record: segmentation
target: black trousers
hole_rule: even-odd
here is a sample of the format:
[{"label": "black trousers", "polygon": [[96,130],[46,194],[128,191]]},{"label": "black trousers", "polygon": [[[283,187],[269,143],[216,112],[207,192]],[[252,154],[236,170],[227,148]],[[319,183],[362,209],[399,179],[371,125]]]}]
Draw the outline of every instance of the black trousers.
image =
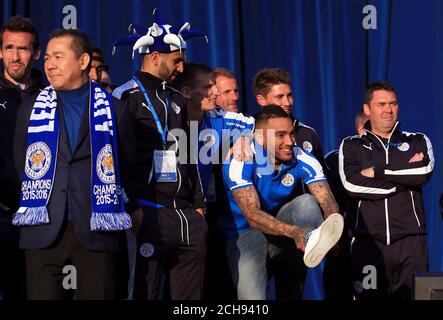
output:
[{"label": "black trousers", "polygon": [[[194,300],[202,298],[205,266],[207,225],[204,217],[191,208],[181,209],[157,208],[143,207],[144,215],[142,224],[137,237],[137,245],[133,295],[133,299],[147,299],[158,300],[163,298],[165,291],[170,293],[170,298],[174,300]],[[169,283],[169,288],[164,288],[164,283]]]},{"label": "black trousers", "polygon": [[22,300],[26,298],[26,280],[24,254],[23,250],[19,249],[19,228],[13,225],[11,221],[13,212],[0,210],[0,295],[2,300]]},{"label": "black trousers", "polygon": [[[26,262],[28,299],[35,300],[52,300],[68,298],[73,295],[75,299],[81,300],[86,299],[102,300],[105,299],[115,299],[115,287],[116,253],[112,252],[104,252],[92,251],[84,247],[79,241],[75,233],[72,223],[68,223],[59,240],[55,246],[45,249],[25,250]],[[76,270],[76,280],[71,280],[74,273],[67,270],[63,274],[63,268],[68,265],[72,265]],[[67,290],[66,283],[73,285],[76,282],[76,290]],[[71,279],[65,279],[65,286],[63,281],[68,275]]]},{"label": "black trousers", "polygon": [[355,238],[351,246],[351,255],[352,273],[354,284],[354,292],[357,299],[388,299],[411,300],[413,296],[413,276],[414,272],[424,272],[428,271],[428,255],[426,235],[415,235],[406,237],[396,241],[388,246],[381,242],[368,237],[363,237]]},{"label": "black trousers", "polygon": [[208,226],[207,248],[206,267],[203,299],[213,301],[228,300],[232,301],[237,299],[236,290],[233,283],[228,264],[225,250],[226,244],[224,238],[217,229],[217,224],[218,212],[224,209],[222,203],[215,202],[207,204],[207,210],[206,219]]},{"label": "black trousers", "polygon": [[323,281],[325,296],[325,300],[341,301],[352,300],[353,298],[353,288],[352,273],[350,251],[350,243],[352,238],[348,233],[346,227],[337,245],[327,254],[323,274]]}]

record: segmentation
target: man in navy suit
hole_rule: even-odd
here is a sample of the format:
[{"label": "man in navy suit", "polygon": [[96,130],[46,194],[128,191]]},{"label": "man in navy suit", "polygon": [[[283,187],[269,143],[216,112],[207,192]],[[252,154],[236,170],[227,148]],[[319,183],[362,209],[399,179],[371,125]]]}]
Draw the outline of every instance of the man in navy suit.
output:
[{"label": "man in navy suit", "polygon": [[[122,211],[127,226],[119,229],[101,229],[94,231],[91,213],[98,206],[91,198],[92,174],[98,169],[95,163],[91,165],[94,136],[90,131],[96,132],[97,126],[90,125],[89,111],[100,87],[91,92],[92,86],[97,86],[89,81],[88,77],[92,53],[92,46],[86,34],[78,30],[60,30],[51,32],[45,55],[45,73],[56,94],[57,111],[59,122],[59,131],[57,144],[55,172],[52,181],[52,188],[46,206],[49,217],[49,222],[37,225],[26,225],[21,227],[20,246],[25,249],[28,291],[28,299],[61,299],[66,297],[67,288],[63,286],[63,279],[68,275],[63,273],[64,266],[71,265],[75,266],[77,283],[71,283],[71,288],[76,289],[75,294],[77,299],[114,299],[116,295],[115,273],[116,267],[116,258],[123,229],[128,227],[129,216]],[[131,118],[122,102],[108,96],[113,111],[115,124],[113,135],[117,132],[118,158],[114,153],[108,161],[109,168],[119,168],[122,185],[126,185],[127,170],[133,159],[133,135]],[[30,120],[35,114],[36,96],[25,101],[19,111],[15,135],[14,155],[17,171],[23,176],[28,175],[29,168],[24,163],[29,160],[27,145],[29,137]],[[113,194],[125,200],[126,212],[133,212],[136,208],[133,204],[129,190]],[[118,191],[121,187],[116,177]],[[25,191],[22,183],[22,196]]]}]

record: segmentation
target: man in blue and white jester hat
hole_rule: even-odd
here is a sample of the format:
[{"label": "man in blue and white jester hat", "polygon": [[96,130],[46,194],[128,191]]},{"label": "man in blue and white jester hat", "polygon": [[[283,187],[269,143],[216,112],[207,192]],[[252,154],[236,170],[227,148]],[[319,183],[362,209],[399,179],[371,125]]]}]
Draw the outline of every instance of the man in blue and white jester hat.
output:
[{"label": "man in blue and white jester hat", "polygon": [[[128,109],[136,121],[136,163],[131,180],[131,187],[142,210],[137,210],[133,216],[134,228],[137,238],[136,263],[135,261],[133,299],[162,299],[164,274],[168,274],[170,281],[170,293],[172,299],[200,299],[202,295],[203,278],[205,266],[207,225],[203,215],[205,204],[200,180],[195,162],[191,162],[187,139],[189,132],[185,99],[182,94],[169,85],[178,73],[183,72],[184,54],[187,39],[194,37],[205,37],[202,32],[190,29],[189,22],[173,25],[164,23],[157,9],[154,13],[154,23],[148,28],[137,25],[130,26],[136,33],[117,41],[114,45],[131,44],[133,51],[137,50],[141,56],[142,63],[140,71],[135,73],[131,80],[114,90],[113,95],[125,101]],[[185,134],[179,136],[178,132]]]},{"label": "man in blue and white jester hat", "polygon": [[[133,158],[131,141],[134,141],[133,125],[122,103],[109,95],[107,91],[88,78],[92,52],[92,46],[86,34],[78,30],[60,30],[51,32],[45,55],[45,72],[50,84],[38,96],[23,103],[18,113],[15,137],[14,153],[17,169],[22,175],[20,208],[13,218],[13,223],[21,227],[20,247],[26,250],[28,299],[61,299],[66,295],[63,284],[64,268],[68,263],[76,268],[77,282],[70,285],[76,289],[76,299],[115,299],[115,260],[122,231],[131,227],[131,218],[127,213],[136,210],[135,201],[129,201],[132,197],[128,189],[124,190],[122,182],[127,180],[126,169]],[[125,159],[124,164],[118,160]]]}]

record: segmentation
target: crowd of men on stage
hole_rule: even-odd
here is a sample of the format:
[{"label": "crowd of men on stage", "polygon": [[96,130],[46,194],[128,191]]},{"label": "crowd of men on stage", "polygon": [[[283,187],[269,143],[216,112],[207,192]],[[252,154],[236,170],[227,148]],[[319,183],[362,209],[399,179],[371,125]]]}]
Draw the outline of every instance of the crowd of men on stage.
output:
[{"label": "crowd of men on stage", "polygon": [[[422,188],[433,174],[434,162],[431,142],[425,134],[404,132],[398,120],[399,106],[395,87],[387,81],[370,82],[364,94],[362,108],[356,108],[356,134],[344,139],[338,149],[324,156],[318,133],[293,115],[294,100],[290,74],[281,68],[262,69],[255,74],[251,87],[260,110],[252,116],[239,113],[239,94],[235,74],[226,70],[184,60],[188,39],[206,36],[203,32],[191,29],[189,23],[165,24],[157,9],[151,27],[132,25],[131,35],[115,41],[116,48],[128,45],[141,56],[141,68],[120,86],[112,85],[102,53],[81,30],[53,29],[45,48],[40,47],[39,34],[31,20],[20,16],[11,17],[0,29],[0,155],[0,298],[5,299],[175,299],[179,300],[214,299],[268,299],[270,295],[269,281],[273,278],[276,299],[302,299],[307,269],[325,263],[323,277],[326,299],[413,299],[413,272],[428,272],[427,240]],[[66,288],[64,268],[68,265],[74,266],[76,273],[75,284]],[[33,62],[43,57],[44,73],[32,67]],[[368,282],[367,266],[376,267],[376,276]]]}]

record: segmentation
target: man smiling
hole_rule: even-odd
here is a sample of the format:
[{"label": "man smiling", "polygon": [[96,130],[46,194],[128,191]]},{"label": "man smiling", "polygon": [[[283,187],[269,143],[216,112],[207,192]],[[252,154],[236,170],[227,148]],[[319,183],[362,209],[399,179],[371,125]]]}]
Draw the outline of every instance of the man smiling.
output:
[{"label": "man smiling", "polygon": [[[343,218],[338,214],[339,210],[319,163],[314,157],[295,146],[295,131],[291,119],[285,110],[275,105],[264,106],[255,116],[255,156],[252,162],[243,162],[233,159],[222,167],[231,210],[220,219],[219,227],[224,234],[227,242],[226,248],[229,266],[239,299],[266,299],[268,277],[267,273],[269,265],[284,256],[292,255],[291,262],[285,265],[285,270],[274,270],[277,299],[300,299],[306,270],[301,260],[309,267],[315,267],[339,239],[343,228]],[[297,197],[297,186],[303,182],[307,184],[311,194],[304,194]],[[303,258],[301,252],[295,249],[305,250]],[[322,208],[326,220],[323,221]]]}]

